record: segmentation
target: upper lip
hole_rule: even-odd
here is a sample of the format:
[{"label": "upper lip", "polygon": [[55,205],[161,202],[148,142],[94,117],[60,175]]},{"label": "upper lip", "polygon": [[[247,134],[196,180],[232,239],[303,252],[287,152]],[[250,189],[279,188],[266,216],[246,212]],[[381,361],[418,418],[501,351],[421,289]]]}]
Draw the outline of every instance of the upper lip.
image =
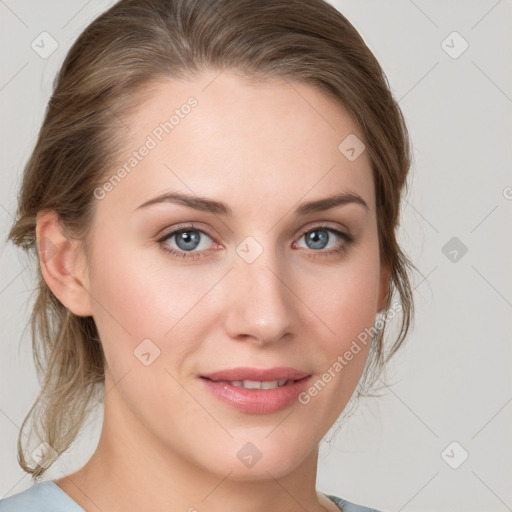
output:
[{"label": "upper lip", "polygon": [[290,380],[299,380],[310,375],[309,373],[288,367],[278,367],[266,369],[253,368],[249,367],[236,367],[238,368],[226,369],[206,374],[202,374],[201,376],[213,381],[242,381],[246,380],[259,381]]}]

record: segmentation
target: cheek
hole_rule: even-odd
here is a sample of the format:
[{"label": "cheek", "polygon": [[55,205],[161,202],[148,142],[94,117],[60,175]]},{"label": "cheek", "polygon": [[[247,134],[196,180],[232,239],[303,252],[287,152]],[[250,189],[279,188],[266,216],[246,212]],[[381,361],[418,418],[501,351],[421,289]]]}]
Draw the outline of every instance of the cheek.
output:
[{"label": "cheek", "polygon": [[378,255],[378,249],[358,252],[328,271],[324,269],[315,273],[309,272],[308,277],[304,282],[302,296],[307,298],[307,304],[314,313],[318,316],[318,320],[324,323],[335,342],[332,348],[337,348],[353,339],[367,327],[373,325],[378,309],[378,304],[380,277],[380,265]]},{"label": "cheek", "polygon": [[[151,350],[165,352],[171,344],[174,359],[181,360],[180,354],[194,350],[198,332],[208,323],[201,301],[222,277],[223,269],[205,266],[199,270],[165,262],[165,255],[157,252],[159,248],[145,249],[124,248],[120,245],[116,246],[97,240],[97,247],[109,247],[109,253],[116,257],[107,256],[99,251],[94,255],[93,265],[95,270],[90,283],[93,299],[93,314],[104,348],[106,358],[110,368],[118,367],[119,373],[139,364],[134,354],[143,340],[151,340],[158,349],[145,342]],[[186,350],[178,342],[187,339]]]},{"label": "cheek", "polygon": [[318,377],[322,382],[312,381],[313,388],[308,391],[304,403],[312,403],[318,416],[334,421],[350,397],[361,376],[367,359],[372,337],[372,331],[378,310],[378,303],[380,280],[380,265],[378,248],[376,240],[372,239],[359,246],[358,250],[338,265],[333,267],[331,272],[320,271],[308,276],[303,293],[309,299],[307,304],[317,317],[317,352],[322,370]]},{"label": "cheek", "polygon": [[[94,269],[90,283],[93,299],[93,315],[102,343],[109,368],[124,373],[136,362],[133,351],[145,338],[153,339],[163,328],[158,323],[159,312],[154,309],[155,299],[148,283],[147,268],[139,262],[138,253],[125,247],[114,237],[105,232],[99,234],[95,241],[92,265]],[[164,320],[160,316],[160,324]]]}]

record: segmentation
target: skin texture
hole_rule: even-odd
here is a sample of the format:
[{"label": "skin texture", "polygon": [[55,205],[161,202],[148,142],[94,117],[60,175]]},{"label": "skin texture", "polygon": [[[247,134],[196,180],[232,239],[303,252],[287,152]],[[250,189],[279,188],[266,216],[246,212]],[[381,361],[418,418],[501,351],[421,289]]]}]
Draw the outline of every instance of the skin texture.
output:
[{"label": "skin texture", "polygon": [[[84,468],[55,482],[87,511],[200,510],[231,512],[338,510],[315,489],[318,443],[345,407],[361,375],[369,349],[364,347],[306,406],[297,402],[272,414],[243,413],[218,400],[205,387],[199,374],[241,366],[261,368],[292,367],[311,373],[313,383],[345,352],[361,331],[372,326],[384,302],[389,274],[380,265],[373,178],[366,152],[351,162],[337,148],[350,133],[362,137],[355,123],[341,107],[310,85],[274,79],[256,84],[227,70],[221,73],[208,71],[189,81],[163,81],[155,85],[149,97],[125,122],[128,127],[125,162],[155,128],[193,95],[198,104],[102,199],[97,199],[89,259],[75,240],[67,240],[59,229],[53,212],[41,212],[38,217],[38,240],[51,240],[57,254],[40,264],[46,281],[61,302],[77,315],[92,315],[98,328],[107,362],[104,424],[97,450]],[[206,197],[227,203],[233,212],[232,218],[168,202],[137,209],[143,203],[170,190]],[[201,232],[195,260],[176,257],[162,250],[165,245],[181,252],[175,236],[159,242],[168,229],[191,224]],[[359,194],[369,209],[353,202],[325,211],[296,216],[291,212],[301,203],[341,192]],[[330,232],[326,248],[310,248],[303,234],[321,224],[353,235],[352,244]],[[133,355],[141,341],[149,338],[161,353],[148,367]],[[253,237],[263,250],[250,264],[236,252],[247,237]],[[255,465],[246,468],[236,454],[249,441],[263,454]],[[341,253],[325,254],[335,247],[345,247]]]}]

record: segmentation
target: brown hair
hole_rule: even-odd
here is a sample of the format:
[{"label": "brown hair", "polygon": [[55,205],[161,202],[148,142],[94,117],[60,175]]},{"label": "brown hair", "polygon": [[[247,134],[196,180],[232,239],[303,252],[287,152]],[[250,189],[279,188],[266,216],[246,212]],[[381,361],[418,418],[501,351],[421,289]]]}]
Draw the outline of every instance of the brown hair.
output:
[{"label": "brown hair", "polygon": [[[91,23],[73,44],[58,74],[33,153],[25,167],[16,220],[9,234],[12,241],[33,254],[37,262],[36,215],[43,210],[55,210],[66,233],[86,244],[94,212],[93,192],[112,168],[123,145],[123,121],[158,80],[173,78],[190,78],[205,69],[229,69],[251,78],[275,77],[308,84],[321,90],[347,109],[360,127],[373,170],[381,260],[392,270],[385,310],[389,310],[397,293],[402,310],[400,328],[394,343],[385,351],[383,343],[384,325],[373,337],[369,358],[361,381],[374,384],[384,364],[405,340],[413,315],[412,291],[407,271],[413,268],[396,241],[401,196],[411,162],[408,134],[400,108],[393,98],[381,67],[356,30],[342,14],[324,0],[121,0]],[[23,428],[32,417],[31,434],[46,442],[60,455],[74,440],[92,407],[101,400],[104,377],[104,358],[93,318],[75,316],[54,295],[43,278],[38,265],[37,294],[30,320],[35,363],[42,385],[40,393],[24,420],[18,439],[18,456],[21,467],[36,478],[42,475],[53,460],[43,460],[31,466],[25,457]]]}]

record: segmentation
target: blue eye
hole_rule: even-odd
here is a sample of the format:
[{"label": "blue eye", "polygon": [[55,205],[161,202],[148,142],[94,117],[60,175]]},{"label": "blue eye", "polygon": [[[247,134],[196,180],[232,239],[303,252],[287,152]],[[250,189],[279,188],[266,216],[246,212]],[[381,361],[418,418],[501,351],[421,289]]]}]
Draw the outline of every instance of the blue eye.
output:
[{"label": "blue eye", "polygon": [[326,245],[334,238],[332,234],[334,230],[323,228],[315,228],[305,233],[301,238],[304,237],[306,242],[307,247],[311,249],[320,249],[333,248]]},{"label": "blue eye", "polygon": [[[204,245],[208,246],[207,240],[213,241],[210,236],[203,231],[196,228],[189,227],[187,228],[182,228],[178,230],[172,231],[159,240],[164,250],[176,256],[186,258],[192,257],[193,258],[200,256],[200,254],[196,254],[197,250],[202,251],[206,250],[209,247],[204,247]],[[169,245],[167,241],[172,239],[174,238],[178,250]],[[191,252],[196,250],[193,254],[186,254]]]}]

